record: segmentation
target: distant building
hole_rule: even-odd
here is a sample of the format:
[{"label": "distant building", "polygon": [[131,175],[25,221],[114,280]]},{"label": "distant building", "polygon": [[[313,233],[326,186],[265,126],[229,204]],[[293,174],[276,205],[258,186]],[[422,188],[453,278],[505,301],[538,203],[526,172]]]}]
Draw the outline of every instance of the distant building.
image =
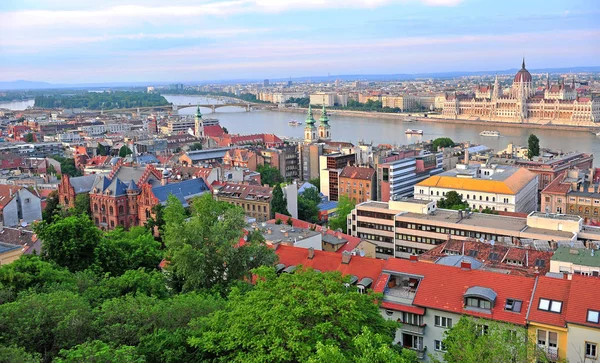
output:
[{"label": "distant building", "polygon": [[264,149],[259,150],[264,162],[264,164],[272,166],[278,169],[285,180],[294,180],[299,178],[300,174],[300,169],[297,145],[286,145],[280,147]]},{"label": "distant building", "polygon": [[344,167],[354,165],[356,161],[356,158],[355,154],[350,154],[334,153],[332,154],[323,155],[319,157],[320,177],[320,191],[332,201],[338,201],[340,190],[340,175]]},{"label": "distant building", "polygon": [[268,221],[271,217],[272,187],[264,186],[242,184],[226,183],[215,192],[215,200],[224,202],[241,207],[247,216],[254,218],[259,222]]},{"label": "distant building", "polygon": [[349,166],[345,166],[339,176],[339,196],[345,195],[355,203],[361,203],[370,200],[374,200],[376,197],[376,171],[372,168]]},{"label": "distant building", "polygon": [[245,168],[256,172],[257,166],[264,164],[264,159],[261,154],[251,150],[241,149],[237,148],[233,149],[227,150],[223,158],[223,164],[230,167],[236,167]]},{"label": "distant building", "polygon": [[572,169],[564,172],[553,180],[541,193],[541,210],[553,213],[566,213],[580,216],[587,223],[597,225],[600,223],[600,194],[599,185],[593,169],[591,173],[576,169]]},{"label": "distant building", "polygon": [[401,95],[395,96],[389,95],[381,96],[382,107],[398,108],[402,111],[412,110],[416,109],[418,104],[419,104],[418,100],[415,96],[409,95]]}]

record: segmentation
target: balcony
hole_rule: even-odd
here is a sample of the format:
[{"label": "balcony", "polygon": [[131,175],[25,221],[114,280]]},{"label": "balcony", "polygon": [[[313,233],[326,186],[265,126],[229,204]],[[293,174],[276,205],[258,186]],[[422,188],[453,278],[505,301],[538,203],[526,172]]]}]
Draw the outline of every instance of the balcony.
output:
[{"label": "balcony", "polygon": [[417,356],[418,359],[421,360],[425,359],[426,355],[426,347],[415,347],[405,346],[404,348],[412,350],[416,352]]},{"label": "balcony", "polygon": [[413,334],[424,335],[424,331],[426,326],[426,324],[420,325],[415,325],[404,323],[402,323],[400,328],[403,332]]},{"label": "balcony", "polygon": [[556,347],[550,347],[542,344],[538,344],[538,347],[545,353],[548,360],[554,362],[554,361],[558,361],[558,348]]},{"label": "balcony", "polygon": [[384,299],[390,301],[409,305],[413,302],[419,282],[419,280],[415,278],[411,278],[406,276],[392,276],[389,281],[387,286],[384,291]]}]

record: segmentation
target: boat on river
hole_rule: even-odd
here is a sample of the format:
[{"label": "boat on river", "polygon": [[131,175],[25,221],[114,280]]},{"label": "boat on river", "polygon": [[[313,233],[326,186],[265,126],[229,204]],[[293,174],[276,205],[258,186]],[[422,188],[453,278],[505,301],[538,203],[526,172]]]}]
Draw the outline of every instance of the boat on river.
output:
[{"label": "boat on river", "polygon": [[480,136],[489,137],[499,137],[500,135],[499,131],[492,131],[487,130],[480,132]]},{"label": "boat on river", "polygon": [[423,135],[423,130],[409,129],[408,128],[405,132],[405,134],[410,135]]},{"label": "boat on river", "polygon": [[288,123],[289,126],[299,126],[303,123],[296,121],[298,120],[290,120]]}]

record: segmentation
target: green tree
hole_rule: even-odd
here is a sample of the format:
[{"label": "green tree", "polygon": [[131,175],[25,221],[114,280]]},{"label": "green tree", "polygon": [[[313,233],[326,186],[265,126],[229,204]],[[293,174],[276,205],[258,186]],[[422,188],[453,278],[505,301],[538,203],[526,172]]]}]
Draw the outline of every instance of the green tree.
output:
[{"label": "green tree", "polygon": [[257,278],[255,288],[243,294],[233,290],[224,309],[215,312],[208,317],[195,320],[190,324],[194,330],[193,337],[189,340],[191,345],[197,348],[210,359],[239,362],[246,361],[276,361],[281,362],[306,361],[316,353],[318,343],[338,347],[349,356],[361,354],[353,344],[353,339],[365,327],[380,335],[386,344],[391,344],[398,323],[384,319],[379,312],[378,306],[372,302],[379,297],[371,294],[360,294],[355,290],[346,288],[341,274],[337,272],[319,273],[313,270],[298,270],[293,274],[276,275],[273,268],[265,266],[255,271]]},{"label": "green tree", "polygon": [[195,142],[189,146],[189,150],[191,151],[202,150],[203,148],[203,146],[201,142]]},{"label": "green tree", "polygon": [[227,128],[226,127],[222,127],[222,129],[225,134],[229,134],[229,132]]},{"label": "green tree", "polygon": [[50,164],[47,168],[46,173],[50,175],[55,175],[57,172],[54,166]]},{"label": "green tree", "polygon": [[356,203],[346,195],[341,195],[339,198],[337,206],[336,215],[329,220],[329,227],[333,230],[342,229],[343,233],[347,233],[347,217],[355,207]]},{"label": "green tree", "polygon": [[418,363],[416,353],[408,349],[403,349],[400,353],[389,344],[389,339],[382,335],[373,333],[369,328],[363,327],[361,333],[352,339],[353,350],[357,352],[353,356],[348,356],[336,345],[325,345],[318,341],[316,353],[309,359],[307,363],[348,363],[352,362],[365,363]]},{"label": "green tree", "polygon": [[28,352],[36,352],[43,355],[45,361],[49,361],[62,349],[85,342],[92,334],[92,323],[93,315],[89,305],[85,299],[72,292],[64,291],[56,291],[45,294],[30,294],[22,297],[16,301],[0,305],[0,341],[8,345],[16,345],[27,347]]},{"label": "green tree", "polygon": [[90,201],[90,197],[88,193],[81,193],[76,195],[74,203],[74,210],[76,214],[82,214],[91,215]]},{"label": "green tree", "polygon": [[109,150],[108,149],[104,144],[100,143],[98,143],[97,152],[98,155],[101,156],[106,156],[109,154]]},{"label": "green tree", "polygon": [[273,217],[275,213],[279,213],[290,216],[290,214],[287,209],[287,204],[284,198],[283,193],[281,186],[278,184],[273,188],[271,207]]},{"label": "green tree", "polygon": [[166,206],[164,209],[163,214],[164,224],[181,225],[186,218],[186,212],[181,202],[178,198],[171,194],[167,198]]},{"label": "green tree", "polygon": [[319,210],[318,205],[320,201],[317,190],[313,188],[307,188],[303,193],[298,196],[298,217],[299,219],[307,222],[314,223],[318,222],[318,214]]},{"label": "green tree", "polygon": [[313,178],[309,180],[309,183],[316,187],[319,192],[320,190],[320,178],[316,177],[318,178]]},{"label": "green tree", "polygon": [[31,143],[35,141],[35,138],[33,134],[31,133],[29,133],[25,135],[24,140],[26,142]]},{"label": "green tree", "polygon": [[95,261],[94,265],[100,271],[104,273],[109,273],[114,276],[118,276],[129,270],[145,269],[149,271],[157,269],[163,254],[160,248],[160,243],[155,240],[150,231],[143,227],[133,227],[128,231],[118,228],[104,234],[94,251]]},{"label": "green tree", "polygon": [[455,144],[453,140],[447,137],[443,137],[439,138],[436,138],[432,143],[432,148],[433,152],[437,152],[438,148],[442,148],[453,147]]},{"label": "green tree", "polygon": [[465,209],[469,207],[468,203],[462,200],[461,196],[455,191],[450,191],[446,193],[445,198],[441,198],[437,203],[438,208],[458,210],[461,209]]},{"label": "green tree", "polygon": [[111,363],[115,362],[124,363],[146,363],[145,358],[137,352],[135,347],[131,346],[121,346],[114,348],[105,342],[98,340],[93,340],[78,345],[68,350],[64,349],[60,351],[60,356],[53,361],[56,363],[85,363],[89,362],[100,363]]},{"label": "green tree", "polygon": [[276,254],[262,241],[248,240],[243,246],[239,246],[245,224],[244,214],[241,208],[231,206],[227,203],[215,201],[210,194],[205,194],[192,200],[192,216],[182,223],[174,223],[165,210],[165,223],[164,241],[167,248],[169,264],[167,269],[174,280],[174,284],[180,284],[180,288],[186,291],[214,288],[223,293],[233,282],[250,277],[250,270],[261,265],[272,265],[276,260]]},{"label": "green tree", "polygon": [[540,155],[540,146],[539,139],[536,135],[532,134],[531,133],[528,139],[528,153],[527,155],[530,160],[534,158],[535,157]]},{"label": "green tree", "polygon": [[55,155],[51,157],[60,163],[61,167],[61,173],[72,177],[81,176],[82,174],[81,170],[80,170],[75,167],[75,163],[74,159],[70,158],[67,158],[56,155]]},{"label": "green tree", "polygon": [[125,157],[128,155],[132,154],[132,152],[130,148],[127,145],[123,145],[119,150],[119,157],[120,157],[124,158]]},{"label": "green tree", "polygon": [[0,363],[13,363],[17,362],[22,363],[39,363],[41,360],[41,355],[38,353],[31,353],[27,352],[24,348],[14,345],[8,347],[0,346]]},{"label": "green tree", "polygon": [[545,354],[541,352],[535,343],[535,339],[528,339],[527,329],[494,321],[463,316],[453,327],[444,333],[443,345],[446,352],[439,355],[429,355],[433,362],[462,363],[490,363],[529,362],[533,361],[540,362],[547,362]]},{"label": "green tree", "polygon": [[72,271],[78,271],[86,269],[95,262],[95,250],[98,245],[101,238],[101,231],[93,224],[88,215],[82,214],[63,218],[55,218],[52,224],[42,221],[34,226],[34,230],[38,236],[42,241],[42,255],[45,259],[53,261],[59,265],[67,268]]},{"label": "green tree", "polygon": [[259,165],[256,171],[260,173],[261,179],[262,184],[267,184],[271,186],[285,182],[279,170],[276,168],[267,164],[264,165]]},{"label": "green tree", "polygon": [[60,209],[59,198],[57,190],[53,190],[46,199],[46,206],[42,213],[42,217],[43,221],[47,222],[51,222],[52,218]]}]

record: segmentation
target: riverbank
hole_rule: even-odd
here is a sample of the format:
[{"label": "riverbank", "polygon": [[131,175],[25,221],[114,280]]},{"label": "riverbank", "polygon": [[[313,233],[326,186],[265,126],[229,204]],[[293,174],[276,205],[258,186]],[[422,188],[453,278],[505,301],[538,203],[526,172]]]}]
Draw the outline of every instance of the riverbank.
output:
[{"label": "riverbank", "polygon": [[[598,127],[586,126],[559,125],[553,124],[552,125],[535,123],[524,123],[478,120],[452,119],[425,117],[417,117],[410,114],[402,114],[359,111],[341,110],[333,110],[329,112],[332,115],[337,115],[355,117],[393,120],[405,122],[409,119],[417,120],[422,122],[452,124],[475,125],[482,125],[498,127],[524,128],[566,131],[587,132],[587,133],[600,131],[600,124]],[[307,108],[277,108],[272,111],[296,113],[307,113]]]}]

